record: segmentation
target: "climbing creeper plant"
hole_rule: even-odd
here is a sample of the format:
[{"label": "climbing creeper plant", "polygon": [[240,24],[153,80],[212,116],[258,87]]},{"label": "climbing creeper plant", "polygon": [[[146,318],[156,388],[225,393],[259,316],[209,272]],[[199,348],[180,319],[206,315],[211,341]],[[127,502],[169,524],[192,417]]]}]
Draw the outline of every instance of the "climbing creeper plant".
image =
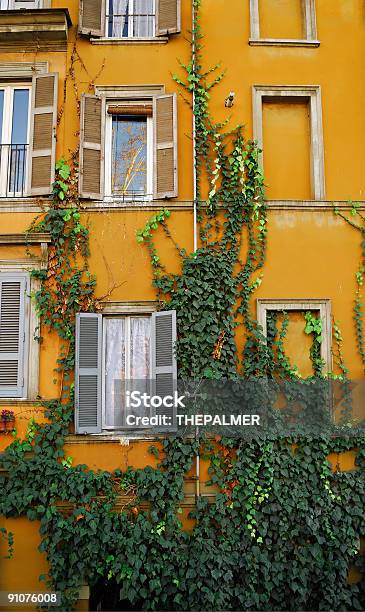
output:
[{"label": "climbing creeper plant", "polygon": [[313,367],[314,374],[317,376],[322,376],[322,371],[324,364],[323,360],[321,357],[321,346],[323,339],[322,333],[323,331],[323,325],[321,319],[317,316],[315,316],[312,312],[307,311],[304,316],[306,323],[304,331],[308,335],[313,335],[313,342],[310,351],[310,355]]},{"label": "climbing creeper plant", "polygon": [[360,244],[361,250],[361,258],[358,270],[355,275],[356,281],[356,287],[353,310],[354,316],[355,332],[357,347],[364,367],[365,369],[365,350],[364,329],[362,291],[364,281],[365,269],[365,217],[359,209],[359,205],[357,203],[353,203],[350,213],[350,217],[345,215],[337,208],[334,209],[334,213],[345,221],[349,225],[355,229],[360,233],[361,240]]},{"label": "climbing creeper plant", "polygon": [[[43,326],[54,330],[64,343],[58,366],[63,385],[59,397],[44,404],[47,424],[32,423],[24,441],[16,436],[0,459],[2,464],[0,513],[6,517],[26,516],[40,524],[41,546],[49,565],[48,575],[40,577],[52,588],[62,593],[61,612],[74,609],[81,583],[88,583],[94,590],[116,595],[113,605],[151,610],[284,609],[364,609],[365,583],[347,584],[349,567],[364,571],[364,559],[359,554],[360,536],[364,537],[365,448],[363,435],[347,437],[263,434],[253,439],[216,438],[211,440],[166,438],[150,450],[160,464],[137,470],[94,471],[65,457],[64,444],[72,417],[72,373],[74,365],[74,322],[77,311],[98,311],[100,302],[95,296],[95,278],[88,272],[89,230],[83,224],[77,194],[77,164],[57,163],[53,200],[49,210],[33,224],[31,231],[49,232],[51,239],[48,270],[35,273],[42,287],[33,297]],[[200,0],[194,0],[193,52],[191,62],[185,67],[186,79],[175,78],[187,95],[194,93],[195,102],[197,194],[200,246],[195,253],[188,253],[175,242],[168,226],[169,210],[158,212],[137,235],[137,241],[150,252],[154,285],[162,308],[177,308],[179,337],[176,349],[181,376],[236,379],[242,377],[299,379],[282,350],[287,324],[286,316],[279,331],[274,319],[269,320],[266,340],[251,313],[250,300],[261,281],[266,252],[267,226],[263,180],[256,143],[246,140],[240,126],[231,131],[211,119],[209,99],[223,77],[217,67],[203,69]],[[180,518],[184,496],[184,480],[201,450],[209,464],[210,479],[217,492],[212,503],[198,496],[192,517],[194,524],[190,532],[184,530]],[[158,230],[173,242],[181,261],[181,273],[171,274],[161,260],[153,241]],[[356,470],[346,473],[330,469],[328,455],[357,447]],[[245,345],[241,354],[237,354],[236,335],[238,325],[245,331]],[[308,331],[319,342],[318,323],[308,318]],[[345,368],[339,339],[339,363]],[[123,493],[127,495],[122,507],[116,505]]]},{"label": "climbing creeper plant", "polygon": [[75,337],[75,313],[81,311],[87,312],[96,310],[100,307],[94,296],[95,278],[88,271],[89,248],[88,243],[89,231],[81,222],[81,213],[78,205],[77,186],[77,165],[72,168],[62,158],[56,165],[56,174],[53,189],[53,204],[46,213],[34,221],[29,231],[49,233],[51,237],[47,269],[32,271],[32,277],[40,281],[40,289],[32,296],[40,319],[45,326],[56,332],[63,342],[60,356],[58,371],[62,376],[62,383],[65,393],[61,399],[71,398],[69,393],[71,376],[74,369]]}]

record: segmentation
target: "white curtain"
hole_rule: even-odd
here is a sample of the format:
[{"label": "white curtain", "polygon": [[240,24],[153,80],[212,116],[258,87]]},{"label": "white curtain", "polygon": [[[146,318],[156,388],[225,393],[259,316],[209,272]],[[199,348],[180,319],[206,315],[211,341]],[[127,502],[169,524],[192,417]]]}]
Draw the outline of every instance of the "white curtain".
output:
[{"label": "white curtain", "polygon": [[[148,317],[137,317],[135,318],[130,318],[130,356],[129,379],[128,385],[130,391],[136,390],[142,394],[145,393],[150,394],[150,331],[151,327],[150,323],[151,319]],[[127,413],[137,416],[150,416],[150,409],[142,405],[139,407],[131,407],[127,409]]]},{"label": "white curtain", "polygon": [[[150,365],[150,344],[151,322],[150,317],[131,317],[127,318],[105,318],[105,341],[106,345],[105,366],[105,418],[107,427],[121,428],[125,426],[126,407],[125,400],[127,390],[131,391],[136,390],[149,393]],[[149,412],[142,406],[138,408],[130,408],[127,413],[141,416]]]},{"label": "white curtain", "polygon": [[109,0],[108,34],[110,36],[119,38],[128,36],[128,22],[129,18],[128,14],[129,4],[129,0]]},{"label": "white curtain", "polygon": [[133,19],[133,30],[134,28],[133,36],[138,37],[150,37],[154,36],[154,25],[155,21],[154,14],[154,0],[134,0],[134,8],[133,12],[135,16]]},{"label": "white curtain", "polygon": [[105,344],[106,348],[105,365],[105,410],[106,426],[118,427],[123,425],[123,401],[125,394],[125,319],[121,318],[105,319]]},{"label": "white curtain", "polygon": [[109,0],[108,35],[112,37],[150,37],[154,36],[155,24],[155,19],[154,10],[155,0]]},{"label": "white curtain", "polygon": [[131,348],[130,363],[130,380],[145,380],[150,378],[150,317],[132,317],[130,320],[130,344]]}]

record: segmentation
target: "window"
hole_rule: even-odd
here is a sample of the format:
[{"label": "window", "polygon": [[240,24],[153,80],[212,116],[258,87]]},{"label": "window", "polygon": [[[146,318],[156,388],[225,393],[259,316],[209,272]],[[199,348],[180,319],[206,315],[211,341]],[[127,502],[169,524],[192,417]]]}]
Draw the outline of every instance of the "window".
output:
[{"label": "window", "polygon": [[151,37],[155,36],[155,0],[107,0],[106,29],[106,36],[119,38],[130,37]]},{"label": "window", "polygon": [[[8,260],[2,262],[0,273],[0,398],[15,399],[35,399],[38,394],[39,343],[34,339],[39,322],[35,309],[30,299],[31,293],[39,289],[39,281],[30,278],[29,273],[25,271],[29,267],[29,263]],[[42,267],[42,263],[33,261],[33,266],[38,268]]]},{"label": "window", "polygon": [[176,94],[150,93],[147,85],[145,91],[129,91],[123,87],[109,88],[101,88],[103,94],[99,96],[83,95],[81,102],[80,150],[80,175],[79,188],[81,198],[95,199],[136,201],[177,197],[177,103]]},{"label": "window", "polygon": [[[102,314],[78,314],[76,327],[75,426],[77,433],[98,433],[132,428],[126,421],[127,415],[146,416],[149,409],[143,406],[135,409],[129,408],[126,403],[126,392],[134,390],[164,396],[173,394],[176,387],[177,377],[174,347],[176,340],[176,311],[168,311],[156,313]],[[166,414],[166,408],[162,408],[161,414]]]},{"label": "window", "polygon": [[45,73],[34,76],[29,82],[9,83],[0,84],[0,197],[21,197],[29,195],[49,195],[52,191],[54,176],[56,132],[58,74],[54,73]]},{"label": "window", "polygon": [[154,42],[153,38],[164,37],[181,31],[181,0],[95,0],[91,2],[87,0],[80,0],[79,33],[85,35],[100,38],[112,38],[113,42],[131,40],[135,39],[134,42],[150,40],[150,42]]},{"label": "window", "polygon": [[[126,414],[125,395],[128,385],[128,381],[134,381],[134,385],[142,392],[150,393],[151,363],[151,317],[130,317],[104,318],[103,322],[104,352],[104,372],[105,376],[104,397],[104,411],[103,428],[121,428],[126,427]],[[144,409],[139,411],[140,416],[144,416]]]},{"label": "window", "polygon": [[289,325],[284,344],[286,352],[292,365],[298,367],[300,373],[305,376],[312,375],[313,373],[309,357],[309,353],[311,342],[304,333],[305,324],[305,320],[304,316],[306,312],[311,312],[321,320],[322,324],[322,331],[321,356],[324,366],[324,372],[330,372],[332,368],[331,337],[331,305],[330,300],[321,300],[317,299],[309,300],[291,299],[293,300],[267,299],[257,299],[257,314],[258,322],[261,326],[263,330],[263,334],[267,336],[267,330],[268,316],[272,313],[278,314],[280,320],[280,314],[285,313],[289,316]]},{"label": "window", "polygon": [[146,105],[135,106],[134,110],[141,111],[138,115],[133,114],[133,106],[130,111],[128,107],[114,104],[108,106],[106,125],[105,160],[105,195],[130,198],[152,198],[153,194],[152,177],[152,166],[153,148],[152,103],[147,110]]},{"label": "window", "polygon": [[320,43],[317,39],[315,0],[250,0],[250,19],[251,33],[249,43],[253,45],[305,46],[318,47]]},{"label": "window", "polygon": [[28,9],[35,9],[42,8],[42,0],[0,0],[0,10]]},{"label": "window", "polygon": [[26,394],[25,375],[26,362],[25,357],[27,332],[28,328],[26,318],[29,305],[27,295],[29,291],[29,281],[27,275],[0,273],[0,397],[22,397]]},{"label": "window", "polygon": [[[312,199],[321,200],[325,198],[324,157],[324,151],[322,125],[322,114],[321,91],[320,86],[294,86],[290,85],[286,86],[253,85],[253,127],[254,139],[258,141],[260,149],[263,149],[264,136],[263,131],[263,105],[265,102],[282,104],[289,101],[296,102],[305,101],[308,107],[310,118],[310,140],[309,144],[310,154],[309,166],[310,180],[310,192]],[[260,154],[262,168],[264,168],[264,153]],[[303,113],[295,113],[297,118],[301,120],[300,114],[303,119]],[[305,149],[305,134],[303,137],[303,152]],[[277,194],[278,199],[286,199]],[[297,129],[294,124],[292,129]],[[303,190],[307,190],[306,185]],[[299,107],[295,110],[300,111]]]},{"label": "window", "polygon": [[28,158],[29,138],[30,87],[22,85],[0,86],[0,143],[1,147],[0,168],[0,196],[4,197],[8,195],[17,196],[23,196],[26,189],[26,182]]}]

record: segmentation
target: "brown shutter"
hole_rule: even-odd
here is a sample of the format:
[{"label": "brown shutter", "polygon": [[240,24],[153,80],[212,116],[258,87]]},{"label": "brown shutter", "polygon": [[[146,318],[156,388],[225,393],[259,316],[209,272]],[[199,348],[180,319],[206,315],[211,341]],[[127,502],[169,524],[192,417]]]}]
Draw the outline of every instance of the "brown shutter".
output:
[{"label": "brown shutter", "polygon": [[79,192],[81,198],[96,199],[102,199],[104,194],[104,187],[103,183],[104,173],[104,142],[105,108],[105,99],[96,96],[85,94],[81,96],[80,157]]},{"label": "brown shutter", "polygon": [[101,37],[105,35],[105,0],[80,0],[79,9],[79,33],[81,34]]},{"label": "brown shutter", "polygon": [[47,195],[51,193],[54,180],[54,170],[55,164],[56,142],[57,104],[58,80],[58,73],[47,73],[34,76],[32,83],[32,101],[30,135],[29,168],[29,179],[30,195]]},{"label": "brown shutter", "polygon": [[161,36],[174,33],[177,33],[181,31],[181,0],[156,0],[156,36]]},{"label": "brown shutter", "polygon": [[154,97],[153,105],[154,159],[154,199],[177,197],[177,99],[176,94],[165,94]]}]

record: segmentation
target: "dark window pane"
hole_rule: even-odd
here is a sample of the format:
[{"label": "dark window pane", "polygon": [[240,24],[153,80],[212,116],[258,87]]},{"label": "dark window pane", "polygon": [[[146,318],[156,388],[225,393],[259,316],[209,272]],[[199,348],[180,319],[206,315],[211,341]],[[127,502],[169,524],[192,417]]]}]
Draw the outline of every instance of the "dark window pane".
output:
[{"label": "dark window pane", "polygon": [[28,115],[29,93],[29,89],[14,89],[13,111],[12,130],[11,144],[23,144],[27,143],[28,131]]},{"label": "dark window pane", "polygon": [[22,195],[24,193],[26,172],[27,156],[28,122],[29,90],[14,89],[11,143],[10,149],[8,152],[8,192],[13,195],[18,194]]}]

